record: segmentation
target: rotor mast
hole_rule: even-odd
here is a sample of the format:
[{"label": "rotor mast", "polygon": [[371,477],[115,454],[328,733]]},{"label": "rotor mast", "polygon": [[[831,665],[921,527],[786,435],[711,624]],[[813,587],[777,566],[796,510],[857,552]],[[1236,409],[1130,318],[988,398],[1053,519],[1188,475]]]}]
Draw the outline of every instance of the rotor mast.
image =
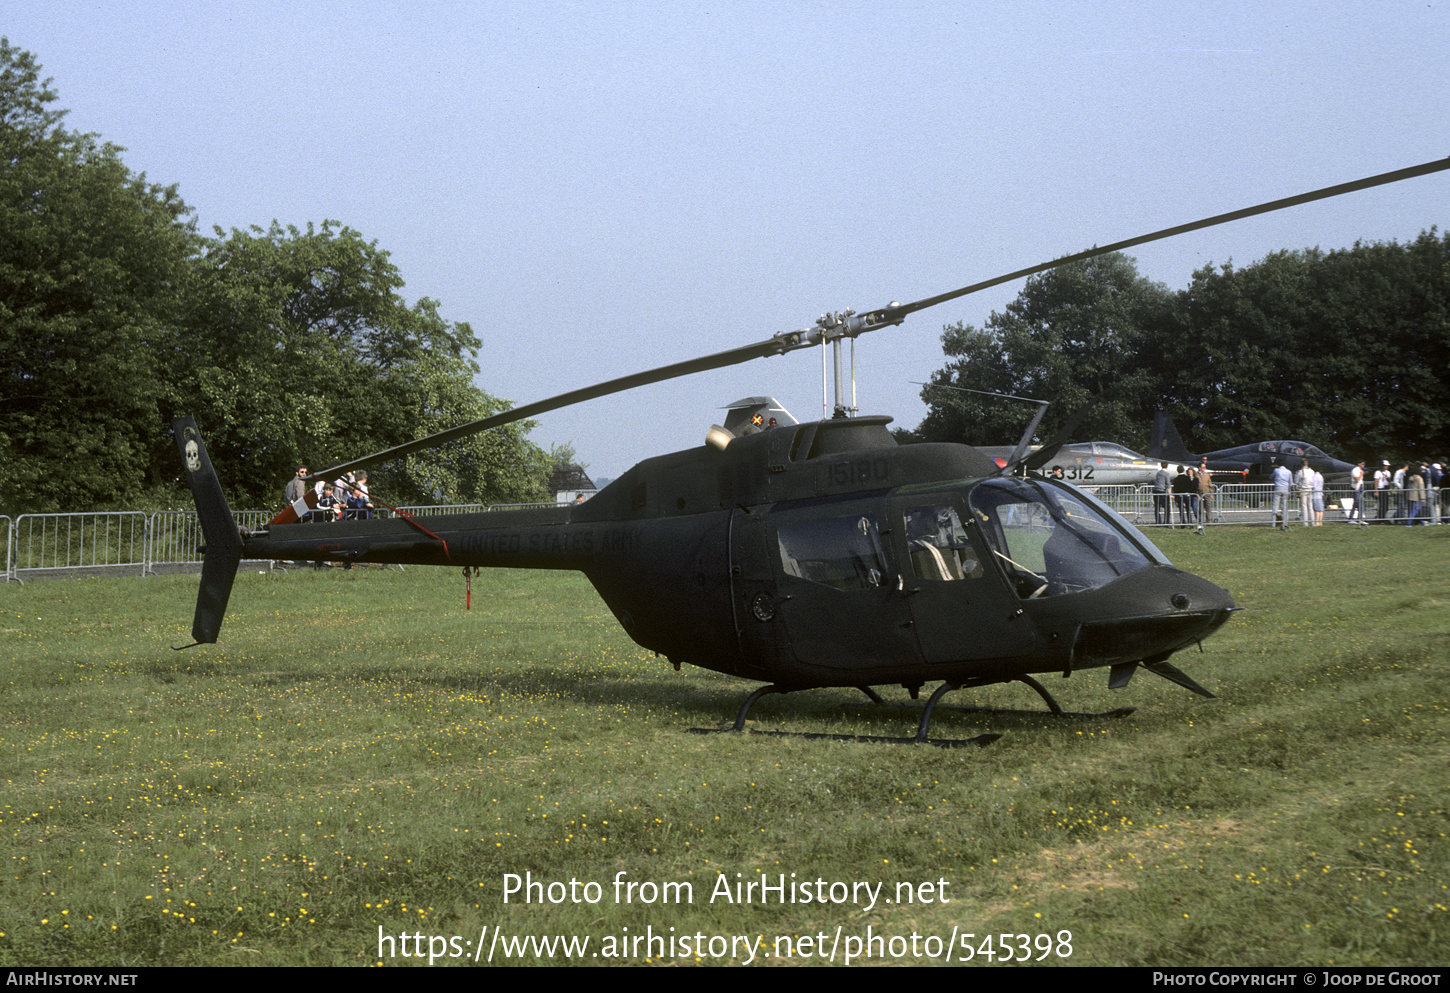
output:
[{"label": "rotor mast", "polygon": [[[859,317],[853,309],[821,315],[817,320],[814,328],[797,333],[810,343],[831,344],[834,369],[834,407],[831,417],[836,418],[854,417],[858,411],[856,403],[856,380],[854,342],[860,334],[883,327],[901,324],[905,314],[893,319],[891,312],[902,305],[897,301],[892,301],[887,307]],[[844,383],[841,344],[845,338],[851,339],[850,374],[850,401],[847,405]]]}]

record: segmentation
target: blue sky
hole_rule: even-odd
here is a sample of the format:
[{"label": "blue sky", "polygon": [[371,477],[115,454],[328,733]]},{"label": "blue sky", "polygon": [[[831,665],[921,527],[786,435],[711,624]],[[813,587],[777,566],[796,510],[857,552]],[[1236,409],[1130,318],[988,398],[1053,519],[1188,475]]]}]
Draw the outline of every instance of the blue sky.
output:
[{"label": "blue sky", "polygon": [[[407,282],[406,298],[436,297],[446,318],[469,322],[483,340],[481,387],[519,402],[812,325],[819,313],[925,297],[1050,258],[1223,211],[1450,155],[1450,7],[1443,3],[820,3],[62,3],[6,3],[0,31],[40,59],[75,127],[125,147],[128,166],[178,188],[205,228],[340,220],[389,250]],[[542,443],[572,441],[593,474],[614,476],[642,457],[697,445],[725,402],[771,393],[802,419],[819,415],[820,357],[809,350],[652,387],[544,416],[533,437]],[[1249,263],[1278,248],[1344,247],[1358,240],[1405,240],[1450,219],[1450,175],[1441,174],[1143,247],[1134,252],[1143,275],[1180,289],[1203,264]],[[951,302],[858,342],[860,408],[914,427],[925,411],[914,385],[942,365],[940,328],[957,321],[979,324],[1021,291],[1019,282]]]}]

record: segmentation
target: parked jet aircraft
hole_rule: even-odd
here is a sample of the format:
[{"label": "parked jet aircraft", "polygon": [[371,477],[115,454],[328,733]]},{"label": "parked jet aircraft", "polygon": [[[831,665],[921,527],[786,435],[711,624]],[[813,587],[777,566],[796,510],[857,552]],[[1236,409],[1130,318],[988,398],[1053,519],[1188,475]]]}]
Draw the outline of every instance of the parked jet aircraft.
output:
[{"label": "parked jet aircraft", "polygon": [[1216,480],[1221,473],[1242,473],[1244,482],[1263,483],[1268,481],[1275,466],[1281,464],[1294,471],[1304,460],[1328,479],[1348,475],[1355,468],[1352,464],[1335,459],[1316,447],[1305,442],[1290,440],[1269,440],[1196,455],[1188,452],[1175,427],[1165,412],[1159,411],[1155,417],[1153,443],[1149,450],[1149,458],[1181,461],[1194,466],[1206,458]]},{"label": "parked jet aircraft", "polygon": [[[1160,460],[1149,458],[1117,443],[1100,441],[1068,444],[1061,447],[1048,463],[1035,475],[1052,476],[1054,469],[1061,467],[1064,479],[1086,488],[1113,485],[1151,485],[1160,467]],[[1001,467],[1006,465],[1013,452],[1012,447],[984,447],[979,449]],[[1181,467],[1198,464],[1176,459],[1169,460],[1168,473],[1175,476]]]}]

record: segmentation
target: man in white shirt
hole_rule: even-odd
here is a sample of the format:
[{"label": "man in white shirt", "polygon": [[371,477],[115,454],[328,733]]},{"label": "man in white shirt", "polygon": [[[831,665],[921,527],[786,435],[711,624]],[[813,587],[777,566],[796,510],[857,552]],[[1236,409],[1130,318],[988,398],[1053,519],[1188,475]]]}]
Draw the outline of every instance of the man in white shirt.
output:
[{"label": "man in white shirt", "polygon": [[1289,494],[1292,483],[1292,473],[1281,463],[1274,466],[1272,474],[1273,491],[1271,504],[1274,522],[1273,526],[1277,529],[1287,531],[1287,511]]},{"label": "man in white shirt", "polygon": [[1377,498],[1378,520],[1383,521],[1387,516],[1387,504],[1391,480],[1390,463],[1386,460],[1381,463],[1381,468],[1376,471],[1374,478]]},{"label": "man in white shirt", "polygon": [[1350,523],[1363,527],[1367,526],[1364,520],[1363,506],[1364,490],[1365,460],[1360,460],[1351,472],[1352,496],[1353,503],[1348,518]]},{"label": "man in white shirt", "polygon": [[1313,521],[1313,488],[1314,472],[1307,460],[1303,460],[1299,470],[1295,475],[1295,484],[1297,488],[1300,502],[1301,522],[1303,526],[1311,526]]}]

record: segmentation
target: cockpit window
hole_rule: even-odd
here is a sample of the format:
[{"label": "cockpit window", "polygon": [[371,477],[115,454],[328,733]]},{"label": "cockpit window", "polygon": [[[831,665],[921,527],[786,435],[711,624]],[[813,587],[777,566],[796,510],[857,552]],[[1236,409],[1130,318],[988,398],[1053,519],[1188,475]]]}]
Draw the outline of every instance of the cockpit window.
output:
[{"label": "cockpit window", "polygon": [[1128,460],[1144,461],[1143,456],[1118,444],[1097,442],[1093,444],[1094,454],[1101,456],[1110,456]]},{"label": "cockpit window", "polygon": [[810,520],[781,526],[777,532],[782,568],[786,574],[842,590],[856,590],[881,587],[885,573],[885,562],[875,515],[868,513],[818,520]]},{"label": "cockpit window", "polygon": [[1000,567],[1005,571],[1022,598],[1035,598],[1095,589],[1125,574],[1166,560],[1148,555],[1131,530],[1102,505],[1069,488],[1025,480],[994,479],[975,486],[970,495],[971,508]]},{"label": "cockpit window", "polygon": [[1259,451],[1303,457],[1327,458],[1328,456],[1316,447],[1300,441],[1286,440],[1260,442]]},{"label": "cockpit window", "polygon": [[984,568],[968,537],[955,509],[950,505],[929,505],[908,508],[905,512],[906,536],[913,572],[918,579],[946,581],[981,578],[984,574]]}]

